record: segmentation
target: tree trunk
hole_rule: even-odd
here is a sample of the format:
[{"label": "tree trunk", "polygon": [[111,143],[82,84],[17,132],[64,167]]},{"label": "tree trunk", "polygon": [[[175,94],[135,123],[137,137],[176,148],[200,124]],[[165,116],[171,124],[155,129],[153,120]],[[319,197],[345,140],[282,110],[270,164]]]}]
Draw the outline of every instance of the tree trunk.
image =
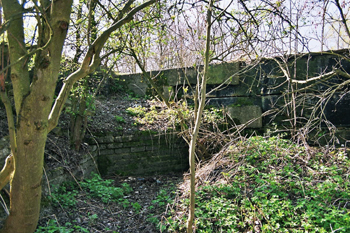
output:
[{"label": "tree trunk", "polygon": [[11,196],[10,214],[8,217],[5,226],[2,230],[2,232],[11,233],[30,233],[35,231],[39,217],[41,196],[41,187],[43,160],[43,156],[46,138],[46,135],[38,134],[33,137],[27,137],[30,136],[21,130],[18,136],[18,149],[15,164],[15,170],[16,170],[11,183]]},{"label": "tree trunk", "polygon": [[195,153],[198,134],[201,122],[202,114],[204,109],[206,97],[206,85],[208,73],[209,64],[210,56],[210,35],[212,11],[213,4],[214,0],[209,0],[209,6],[207,12],[207,25],[206,42],[204,62],[204,69],[201,82],[200,95],[200,99],[196,117],[195,125],[193,130],[189,147],[189,153],[190,173],[191,177],[190,178],[190,202],[189,215],[187,223],[187,233],[193,233],[193,226],[195,207]]},{"label": "tree trunk", "polygon": [[79,151],[83,139],[85,135],[86,127],[87,116],[86,113],[86,95],[89,93],[83,93],[79,100],[78,98],[80,97],[74,97],[78,99],[76,99],[76,104],[75,109],[71,108],[74,114],[71,114],[71,127],[70,125],[71,131],[71,146],[77,151]]},{"label": "tree trunk", "polygon": [[39,114],[35,114],[39,109],[33,109],[33,111],[29,110],[19,121],[17,127],[17,147],[15,161],[15,172],[11,182],[10,197],[10,214],[8,217],[5,225],[1,232],[12,233],[31,233],[35,231],[39,217],[41,196],[41,186],[43,171],[43,161],[45,144],[47,136],[47,120],[39,120]]}]

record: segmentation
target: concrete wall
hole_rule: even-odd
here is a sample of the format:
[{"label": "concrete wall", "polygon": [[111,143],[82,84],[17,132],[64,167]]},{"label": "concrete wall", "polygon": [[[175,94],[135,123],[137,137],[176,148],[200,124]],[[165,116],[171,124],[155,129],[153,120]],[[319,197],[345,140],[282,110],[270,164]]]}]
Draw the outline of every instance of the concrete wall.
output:
[{"label": "concrete wall", "polygon": [[115,136],[113,134],[109,134],[88,139],[87,141],[92,148],[92,155],[97,158],[97,162],[99,170],[102,175],[141,175],[164,174],[174,172],[181,172],[188,169],[188,148],[185,142],[175,134],[170,133],[160,135],[147,132],[140,132],[133,135]]},{"label": "concrete wall", "polygon": [[[264,117],[260,121],[261,115],[272,109],[277,109],[282,107],[286,102],[283,95],[291,90],[281,69],[276,61],[278,61],[284,65],[281,58],[276,58],[272,59],[262,59],[258,63],[253,65],[242,62],[226,63],[218,64],[210,66],[207,90],[208,90],[208,97],[207,104],[214,106],[228,106],[233,118],[237,119],[239,123],[244,123],[257,117],[257,121],[248,126],[252,128],[257,128],[266,126],[270,121],[270,117]],[[290,76],[294,77],[298,80],[305,80],[331,71],[335,68],[341,68],[350,74],[350,64],[349,60],[341,59],[341,56],[349,56],[349,50],[334,51],[336,52],[313,53],[298,55],[296,61],[294,55],[284,59],[288,65],[284,67],[290,72]],[[170,98],[181,98],[184,93],[182,91],[182,86],[195,86],[197,78],[197,69],[193,68],[174,69],[149,72],[153,75],[159,74],[156,79],[157,84],[164,90],[164,94]],[[333,95],[325,105],[323,110],[327,119],[331,121],[334,125],[342,127],[350,127],[350,94],[343,91],[348,87],[344,87],[333,94]],[[299,89],[306,88],[303,92],[297,93],[300,100],[302,95],[306,96],[304,102],[298,109],[300,116],[306,119],[311,115],[309,108],[314,106],[319,99],[312,94],[321,94],[332,85],[339,84],[348,78],[336,75],[328,79],[323,79],[322,82],[315,81],[304,84],[293,85]],[[133,90],[136,94],[143,95],[153,90],[142,74],[130,74],[128,75],[120,75],[119,78],[125,80],[129,88]],[[284,120],[289,117],[281,110],[281,114],[275,119],[278,124],[285,124]],[[262,110],[255,110],[252,112],[245,106],[255,106]],[[214,89],[221,85],[223,86],[218,90]],[[308,84],[313,86],[307,89]],[[191,95],[190,90],[187,94]]]}]

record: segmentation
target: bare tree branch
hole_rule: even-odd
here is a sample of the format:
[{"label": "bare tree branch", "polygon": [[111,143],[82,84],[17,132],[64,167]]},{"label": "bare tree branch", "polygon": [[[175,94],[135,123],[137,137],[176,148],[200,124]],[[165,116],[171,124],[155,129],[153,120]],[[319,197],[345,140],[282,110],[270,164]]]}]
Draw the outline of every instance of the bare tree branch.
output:
[{"label": "bare tree branch", "polygon": [[333,71],[317,76],[310,78],[306,80],[298,80],[292,79],[291,81],[294,83],[302,84],[306,84],[310,82],[319,80],[324,78],[331,77],[338,73],[337,71],[333,70]]},{"label": "bare tree branch", "polygon": [[335,3],[340,13],[341,19],[342,17],[342,22],[344,26],[349,39],[350,39],[350,32],[349,28],[347,24],[347,20],[346,19],[342,8],[339,2],[339,0],[335,0]]}]

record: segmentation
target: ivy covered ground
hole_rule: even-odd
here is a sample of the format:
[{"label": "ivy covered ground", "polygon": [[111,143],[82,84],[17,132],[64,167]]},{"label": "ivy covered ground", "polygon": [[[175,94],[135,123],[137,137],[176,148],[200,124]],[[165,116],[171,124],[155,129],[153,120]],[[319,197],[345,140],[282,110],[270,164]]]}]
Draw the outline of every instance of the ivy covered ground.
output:
[{"label": "ivy covered ground", "polygon": [[[196,232],[326,232],[350,232],[350,162],[346,148],[333,151],[300,147],[287,140],[276,137],[265,138],[261,137],[251,137],[232,144],[206,164],[199,169],[197,176]],[[186,181],[180,188],[180,195],[166,214],[166,218],[162,219],[162,227],[165,232],[183,232],[186,219],[186,211],[188,204],[188,184]]]}]

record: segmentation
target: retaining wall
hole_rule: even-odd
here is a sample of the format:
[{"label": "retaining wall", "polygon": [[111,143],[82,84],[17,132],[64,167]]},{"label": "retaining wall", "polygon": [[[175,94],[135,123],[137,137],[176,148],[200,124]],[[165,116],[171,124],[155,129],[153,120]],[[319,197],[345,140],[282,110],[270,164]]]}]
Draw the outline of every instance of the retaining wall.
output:
[{"label": "retaining wall", "polygon": [[[254,64],[248,64],[242,61],[210,65],[207,89],[207,104],[219,107],[227,107],[231,117],[238,120],[236,123],[243,124],[255,118],[260,120],[247,126],[253,128],[262,128],[268,125],[271,119],[269,116],[263,117],[264,113],[272,109],[280,109],[279,115],[273,118],[275,123],[284,127],[288,125],[288,119],[292,118],[288,115],[288,111],[283,110],[283,106],[290,101],[292,91],[301,90],[295,93],[299,101],[298,114],[299,119],[308,119],[311,115],[310,109],[318,102],[323,94],[329,87],[339,84],[348,79],[347,75],[336,74],[302,84],[289,84],[284,72],[281,67],[289,73],[289,78],[302,81],[325,74],[337,69],[350,73],[350,60],[349,50],[345,50],[292,55],[288,57],[265,58]],[[180,98],[184,94],[191,95],[191,88],[196,84],[198,72],[202,69],[191,68],[173,69],[149,72],[153,76],[158,75],[154,80],[164,92],[163,94],[169,98]],[[321,105],[325,117],[337,127],[350,127],[350,94],[347,90],[348,84],[334,91],[330,98]],[[126,74],[118,76],[120,80],[125,80],[129,88],[139,95],[143,95],[153,90],[151,86],[142,74]],[[183,94],[182,87],[188,87],[188,92]],[[260,108],[251,112],[249,106]]]},{"label": "retaining wall", "polygon": [[141,175],[164,174],[174,172],[182,172],[188,169],[188,147],[186,143],[174,133],[162,134],[161,135],[143,131],[132,135],[127,135],[121,136],[108,133],[103,136],[98,136],[94,138],[87,139],[87,141],[92,148],[91,148],[93,156],[97,158],[97,162],[99,170],[102,175]]}]

